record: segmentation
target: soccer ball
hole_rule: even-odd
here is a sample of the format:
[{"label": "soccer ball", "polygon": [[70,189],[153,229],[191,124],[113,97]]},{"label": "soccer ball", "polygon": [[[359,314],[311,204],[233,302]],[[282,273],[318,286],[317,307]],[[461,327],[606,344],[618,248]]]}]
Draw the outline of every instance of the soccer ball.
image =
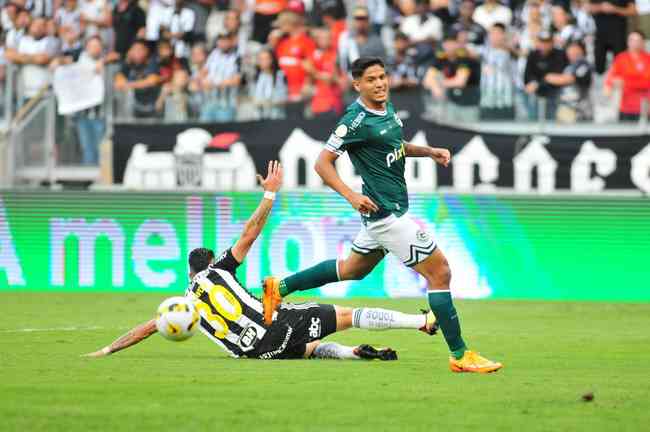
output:
[{"label": "soccer ball", "polygon": [[162,302],[157,311],[156,326],[159,333],[168,340],[175,341],[182,341],[191,337],[194,333],[200,318],[199,314],[191,300],[185,297],[176,296],[169,298]]}]

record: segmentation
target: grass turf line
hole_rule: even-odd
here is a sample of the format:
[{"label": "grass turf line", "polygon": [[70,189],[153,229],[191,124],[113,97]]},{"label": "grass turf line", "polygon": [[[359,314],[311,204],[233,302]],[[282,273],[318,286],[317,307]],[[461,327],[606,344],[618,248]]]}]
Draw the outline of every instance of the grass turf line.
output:
[{"label": "grass turf line", "polygon": [[[3,312],[0,319],[0,409],[1,431],[76,431],[99,430],[166,431],[170,430],[265,431],[314,431],[371,430],[375,431],[468,430],[643,430],[649,422],[648,398],[650,387],[646,366],[650,363],[650,304],[573,303],[512,301],[457,301],[466,340],[473,348],[505,364],[505,370],[493,375],[452,374],[448,370],[446,346],[441,336],[431,337],[407,330],[380,332],[352,330],[327,338],[346,344],[367,343],[395,348],[401,357],[398,362],[324,361],[265,361],[228,359],[220,349],[200,334],[184,343],[170,343],[157,335],[128,350],[105,359],[79,358],[79,354],[101,348],[134,325],[150,318],[165,296],[144,294],[73,294],[31,293],[2,293]],[[333,303],[386,307],[412,313],[425,304],[424,300],[355,299]],[[596,397],[592,403],[581,402],[581,395],[593,391]],[[21,329],[51,329],[47,331],[14,332]]]}]

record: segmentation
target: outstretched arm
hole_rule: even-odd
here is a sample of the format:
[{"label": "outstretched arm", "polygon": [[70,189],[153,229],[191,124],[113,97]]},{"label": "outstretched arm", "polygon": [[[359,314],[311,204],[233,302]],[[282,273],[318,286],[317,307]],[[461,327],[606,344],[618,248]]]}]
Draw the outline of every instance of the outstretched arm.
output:
[{"label": "outstretched arm", "polygon": [[280,189],[282,182],[282,167],[278,161],[269,161],[267,177],[263,178],[259,174],[257,177],[265,192],[264,197],[255,211],[246,223],[240,237],[232,248],[231,251],[234,258],[241,263],[245,258],[252,245],[258,237],[262,230],[272,209],[275,193]]},{"label": "outstretched arm", "polygon": [[124,335],[119,338],[109,345],[97,351],[83,355],[89,357],[100,357],[107,356],[136,344],[147,338],[157,332],[156,324],[156,320],[153,319],[134,328]]},{"label": "outstretched arm", "polygon": [[413,144],[405,143],[406,157],[429,157],[438,163],[446,167],[449,165],[450,159],[450,154],[449,150],[441,148],[432,147],[415,145]]}]

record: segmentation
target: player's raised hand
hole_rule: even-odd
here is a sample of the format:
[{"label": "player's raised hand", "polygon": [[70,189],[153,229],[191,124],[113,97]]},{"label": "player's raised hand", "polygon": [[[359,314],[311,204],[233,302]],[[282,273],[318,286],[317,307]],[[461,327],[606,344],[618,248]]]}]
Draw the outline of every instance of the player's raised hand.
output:
[{"label": "player's raised hand", "polygon": [[363,214],[368,214],[373,213],[379,210],[379,207],[368,197],[359,193],[355,193],[350,196],[349,201],[352,206],[358,211]]},{"label": "player's raised hand", "polygon": [[257,178],[261,185],[265,191],[276,192],[279,190],[282,184],[283,176],[283,172],[282,167],[279,161],[273,160],[269,161],[268,170],[266,178],[263,178],[261,175],[257,174]]},{"label": "player's raised hand", "polygon": [[449,150],[442,148],[431,148],[431,158],[439,164],[443,165],[446,168],[449,164],[451,156]]}]

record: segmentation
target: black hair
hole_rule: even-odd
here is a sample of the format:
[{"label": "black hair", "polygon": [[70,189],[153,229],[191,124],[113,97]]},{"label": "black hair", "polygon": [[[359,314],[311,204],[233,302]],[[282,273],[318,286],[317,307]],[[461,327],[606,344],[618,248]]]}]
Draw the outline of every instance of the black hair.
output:
[{"label": "black hair", "polygon": [[[262,52],[270,54],[272,60],[271,63],[272,74],[274,78],[276,77],[278,72],[280,69],[278,60],[273,49],[269,47],[263,47],[258,53],[259,56]],[[261,73],[261,69],[260,69],[259,65],[256,65],[255,74],[255,81]]]},{"label": "black hair", "polygon": [[641,38],[645,40],[646,38],[645,33],[641,30],[634,30],[630,32],[629,31],[628,35],[635,33],[641,36]]},{"label": "black hair", "polygon": [[385,65],[382,59],[378,57],[360,57],[351,64],[350,71],[354,79],[358,79],[362,77],[365,71],[369,68],[373,66],[378,65],[385,69]]},{"label": "black hair", "polygon": [[504,32],[506,32],[506,29],[505,25],[500,22],[498,22],[494,24],[493,23],[492,28],[497,28]]},{"label": "black hair", "polygon": [[212,250],[205,248],[195,248],[190,252],[188,260],[190,269],[193,273],[198,273],[206,269],[214,258],[214,253]]}]

